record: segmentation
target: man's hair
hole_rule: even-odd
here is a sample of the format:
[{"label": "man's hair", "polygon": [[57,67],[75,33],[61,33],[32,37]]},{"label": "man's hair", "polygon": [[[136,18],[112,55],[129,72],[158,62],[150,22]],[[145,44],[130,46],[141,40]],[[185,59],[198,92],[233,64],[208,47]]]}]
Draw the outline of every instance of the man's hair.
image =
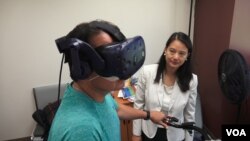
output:
[{"label": "man's hair", "polygon": [[113,41],[115,41],[117,42],[125,40],[126,38],[122,33],[118,27],[112,23],[107,21],[101,20],[96,20],[94,21],[82,23],[76,26],[73,30],[68,33],[67,38],[76,38],[81,40],[87,43],[89,43],[90,38],[94,36],[99,34],[99,33],[103,31],[107,33],[112,37]]}]

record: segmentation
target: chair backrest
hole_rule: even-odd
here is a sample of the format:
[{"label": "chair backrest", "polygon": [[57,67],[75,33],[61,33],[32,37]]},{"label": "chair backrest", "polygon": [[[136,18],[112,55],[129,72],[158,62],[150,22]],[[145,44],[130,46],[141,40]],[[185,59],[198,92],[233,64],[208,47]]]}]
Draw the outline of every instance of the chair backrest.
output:
[{"label": "chair backrest", "polygon": [[197,95],[196,104],[195,119],[195,123],[197,127],[203,128],[203,122],[202,111],[201,107],[200,94]]},{"label": "chair backrest", "polygon": [[[36,106],[37,111],[39,109],[43,109],[44,107],[50,103],[55,102],[57,100],[58,96],[58,84],[54,84],[52,85],[42,86],[33,88],[33,92]],[[63,84],[65,83],[61,84],[60,93],[60,99],[63,95],[67,84]]]}]

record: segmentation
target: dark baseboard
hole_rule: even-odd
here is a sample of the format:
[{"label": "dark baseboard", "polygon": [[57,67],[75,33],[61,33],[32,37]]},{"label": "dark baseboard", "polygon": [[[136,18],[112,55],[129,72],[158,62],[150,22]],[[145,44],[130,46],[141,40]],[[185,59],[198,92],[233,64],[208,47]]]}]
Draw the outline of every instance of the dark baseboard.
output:
[{"label": "dark baseboard", "polygon": [[23,138],[14,139],[10,140],[5,140],[8,141],[31,141],[31,137],[25,137]]}]

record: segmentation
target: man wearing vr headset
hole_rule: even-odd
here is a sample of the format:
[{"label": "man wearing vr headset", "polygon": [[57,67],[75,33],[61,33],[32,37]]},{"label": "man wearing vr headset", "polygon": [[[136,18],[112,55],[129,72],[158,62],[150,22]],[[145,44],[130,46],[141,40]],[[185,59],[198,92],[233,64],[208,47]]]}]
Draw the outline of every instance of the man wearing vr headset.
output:
[{"label": "man wearing vr headset", "polygon": [[69,65],[71,78],[73,79],[73,82],[67,86],[64,96],[52,124],[50,131],[48,141],[61,141],[65,140],[76,141],[120,141],[120,119],[125,119],[129,120],[138,119],[149,119],[153,122],[166,127],[166,115],[161,112],[155,111],[144,111],[120,104],[115,101],[109,92],[123,88],[125,80],[135,73],[142,65],[145,59],[145,47],[143,39],[139,36],[127,40],[118,27],[106,21],[98,21],[100,20],[79,24],[65,37],[56,40],[59,52],[65,54],[65,60]]}]

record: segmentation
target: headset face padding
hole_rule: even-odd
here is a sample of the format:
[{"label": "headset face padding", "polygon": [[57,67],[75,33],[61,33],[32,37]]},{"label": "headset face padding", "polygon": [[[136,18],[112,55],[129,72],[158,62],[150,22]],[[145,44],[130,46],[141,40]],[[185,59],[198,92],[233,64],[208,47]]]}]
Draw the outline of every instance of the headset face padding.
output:
[{"label": "headset face padding", "polygon": [[222,53],[219,59],[218,68],[218,77],[220,86],[223,93],[232,103],[239,104],[246,98],[249,92],[249,69],[247,64],[244,58],[238,51],[230,49],[228,49]]}]

